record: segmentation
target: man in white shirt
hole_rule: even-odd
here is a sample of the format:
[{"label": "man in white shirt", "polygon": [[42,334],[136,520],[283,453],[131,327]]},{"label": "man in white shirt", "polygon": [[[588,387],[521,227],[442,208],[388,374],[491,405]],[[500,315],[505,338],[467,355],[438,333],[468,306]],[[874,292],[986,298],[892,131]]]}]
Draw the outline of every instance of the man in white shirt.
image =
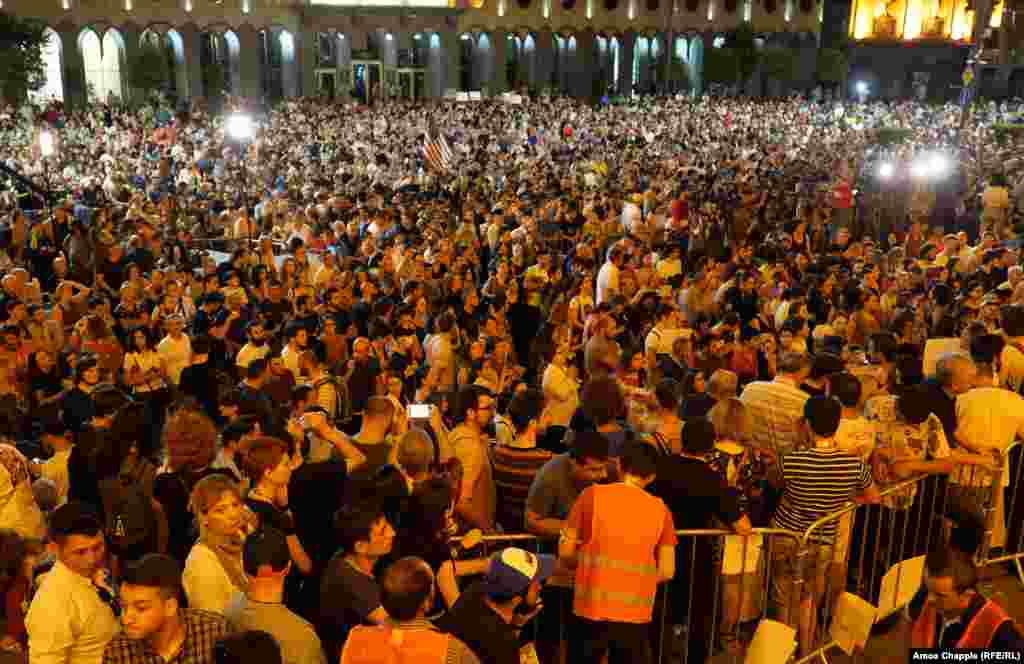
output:
[{"label": "man in white shirt", "polygon": [[619,279],[620,275],[620,270],[624,260],[624,249],[622,244],[617,242],[608,249],[607,259],[600,269],[597,280],[597,295],[596,304],[600,305],[605,302],[610,302],[611,298],[620,293]]},{"label": "man in white shirt", "polygon": [[157,351],[166,376],[176,387],[179,383],[182,371],[191,364],[192,356],[191,343],[189,337],[183,333],[185,322],[183,316],[175,314],[167,318],[165,322],[165,327],[167,334],[160,342],[157,347]]},{"label": "man in white shirt", "polygon": [[662,303],[659,307],[657,315],[657,321],[645,339],[645,353],[649,372],[653,372],[657,367],[657,358],[659,354],[671,355],[674,343],[679,338],[692,335],[692,331],[683,327],[682,322],[682,316],[678,308],[670,303]]},{"label": "man in white shirt", "polygon": [[28,636],[29,664],[101,664],[105,646],[119,633],[119,623],[109,603],[112,596],[108,573],[103,567],[106,551],[103,527],[98,516],[82,503],[72,502],[59,507],[51,516],[50,531],[57,558],[54,568],[42,580],[26,616],[26,625]]},{"label": "man in white shirt", "polygon": [[281,359],[285,367],[289,369],[297,382],[301,379],[301,372],[300,359],[301,355],[306,349],[308,342],[308,332],[306,328],[300,324],[296,323],[291,323],[286,328],[286,334],[288,342],[281,352]]}]

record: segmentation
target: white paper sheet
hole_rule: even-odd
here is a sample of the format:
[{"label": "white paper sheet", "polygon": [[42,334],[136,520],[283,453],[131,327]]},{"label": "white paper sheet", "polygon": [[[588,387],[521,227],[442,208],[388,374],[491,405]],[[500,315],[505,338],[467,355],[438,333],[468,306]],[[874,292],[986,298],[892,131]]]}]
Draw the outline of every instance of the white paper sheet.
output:
[{"label": "white paper sheet", "polygon": [[797,647],[796,630],[780,622],[766,619],[762,619],[747,650],[744,664],[786,664],[791,658]]},{"label": "white paper sheet", "polygon": [[883,618],[888,616],[897,611],[910,602],[910,601],[920,588],[923,581],[925,562],[925,556],[918,557],[909,559],[895,565],[887,571],[882,580],[881,589],[879,598],[878,617]]}]

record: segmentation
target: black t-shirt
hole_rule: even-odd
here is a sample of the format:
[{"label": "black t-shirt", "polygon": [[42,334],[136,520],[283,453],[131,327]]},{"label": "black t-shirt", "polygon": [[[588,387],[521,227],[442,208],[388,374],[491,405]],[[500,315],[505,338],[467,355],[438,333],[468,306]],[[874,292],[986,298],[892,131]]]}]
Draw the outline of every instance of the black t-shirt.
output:
[{"label": "black t-shirt", "polygon": [[124,261],[113,262],[106,258],[100,262],[99,271],[103,276],[105,283],[116,292],[119,290],[124,280]]},{"label": "black t-shirt", "polygon": [[291,316],[292,308],[290,301],[283,299],[277,302],[269,300],[262,303],[259,308],[259,312],[263,315],[264,320],[269,327],[275,328],[281,325],[287,316]]},{"label": "black t-shirt", "polygon": [[295,528],[293,520],[288,514],[277,507],[265,501],[248,498],[245,502],[248,507],[259,517],[261,526],[268,526],[280,531],[287,536],[295,534]]},{"label": "black t-shirt", "polygon": [[452,634],[468,646],[477,656],[482,664],[520,664],[519,650],[520,646],[518,628],[508,623],[484,602],[484,596],[479,581],[463,592],[450,611],[435,622],[440,630]]},{"label": "black t-shirt", "polygon": [[342,647],[351,628],[355,626],[370,624],[368,616],[381,606],[380,590],[376,580],[356,569],[345,560],[343,552],[339,551],[329,562],[321,581],[319,614],[316,627],[329,661],[338,661]]},{"label": "black t-shirt", "polygon": [[671,510],[676,527],[680,529],[700,529],[713,527],[712,518],[716,516],[729,525],[740,519],[741,511],[737,494],[714,469],[704,462],[696,459],[673,455],[663,457],[659,462],[657,479],[650,487],[651,493],[662,499]]}]

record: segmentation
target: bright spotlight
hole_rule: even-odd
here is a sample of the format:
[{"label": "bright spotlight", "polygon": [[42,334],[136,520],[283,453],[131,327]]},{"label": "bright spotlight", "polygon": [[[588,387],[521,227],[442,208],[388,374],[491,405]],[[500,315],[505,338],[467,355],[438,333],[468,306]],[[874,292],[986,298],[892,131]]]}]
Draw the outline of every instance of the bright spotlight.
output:
[{"label": "bright spotlight", "polygon": [[252,120],[248,115],[238,114],[233,114],[227,119],[226,126],[227,133],[233,138],[240,141],[252,138],[253,134],[253,125]]},{"label": "bright spotlight", "polygon": [[885,162],[880,165],[878,169],[878,176],[883,179],[887,179],[891,177],[894,173],[894,167],[892,163]]},{"label": "bright spotlight", "polygon": [[857,93],[862,95],[867,94],[869,88],[868,84],[864,81],[859,81],[855,84],[855,88]]},{"label": "bright spotlight", "polygon": [[945,156],[940,154],[933,154],[928,161],[928,169],[932,177],[937,177],[943,175],[946,171],[948,166],[948,162]]},{"label": "bright spotlight", "polygon": [[926,178],[930,176],[931,172],[931,163],[929,159],[920,158],[911,163],[910,172],[913,178]]},{"label": "bright spotlight", "polygon": [[48,130],[41,130],[38,137],[40,152],[42,157],[47,158],[53,155],[56,150],[55,138],[52,132]]}]

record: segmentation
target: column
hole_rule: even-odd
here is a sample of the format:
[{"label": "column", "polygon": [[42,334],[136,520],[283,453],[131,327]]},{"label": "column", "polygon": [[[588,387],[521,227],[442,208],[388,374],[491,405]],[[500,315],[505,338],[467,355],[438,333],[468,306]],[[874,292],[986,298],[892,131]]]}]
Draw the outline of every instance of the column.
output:
[{"label": "column", "polygon": [[61,41],[63,91],[65,103],[70,107],[81,107],[86,104],[87,96],[87,91],[83,58],[78,45],[79,28],[69,24],[61,24],[55,29]]},{"label": "column", "polygon": [[317,52],[318,46],[318,33],[313,27],[303,24],[300,29],[298,37],[299,42],[297,46],[298,54],[299,80],[300,84],[299,95],[311,96],[317,94],[316,68],[319,64]]},{"label": "column", "polygon": [[458,90],[460,85],[459,74],[459,61],[461,45],[454,25],[450,25],[441,31],[442,56],[444,64],[444,71],[442,92],[451,89]]},{"label": "column", "polygon": [[144,93],[131,85],[133,78],[132,69],[135,65],[140,48],[140,41],[141,31],[133,24],[129,23],[118,27],[124,39],[124,49],[125,69],[122,74],[124,92],[126,96],[126,101],[135,102],[139,101]]},{"label": "column", "polygon": [[[198,28],[193,24],[187,24],[175,29],[181,34],[184,58],[185,78],[187,82],[187,88],[178,92],[187,99],[205,96],[202,74],[201,59],[201,34]],[[241,53],[244,61],[246,52],[244,44]]]},{"label": "column", "polygon": [[350,97],[350,93],[353,83],[351,76],[351,56],[352,46],[350,36],[344,33],[341,33],[334,37],[337,57],[336,67],[338,71],[338,95],[346,99]]},{"label": "column", "polygon": [[240,88],[238,92],[242,97],[251,100],[259,100],[262,96],[262,86],[259,51],[260,45],[258,32],[256,28],[247,24],[241,26],[237,31],[239,42],[239,70]]},{"label": "column", "polygon": [[507,80],[507,51],[509,47],[508,42],[508,33],[504,30],[495,30],[490,34],[491,46],[493,53],[493,67],[489,90],[491,96],[496,96],[506,92],[509,88],[509,83]]},{"label": "column", "polygon": [[636,33],[631,31],[621,35],[619,71],[619,84],[617,93],[628,96],[632,96],[632,70],[634,54],[634,50],[636,45]]},{"label": "column", "polygon": [[540,91],[552,88],[552,75],[554,71],[554,58],[556,54],[554,50],[554,36],[552,31],[545,29],[536,33],[535,56],[535,84]]},{"label": "column", "polygon": [[[576,34],[577,45],[576,60],[576,84],[574,94],[580,98],[593,98],[596,92],[594,84],[599,75],[599,71],[602,63],[599,62],[597,44],[593,30],[588,30]],[[597,94],[595,98],[600,99],[601,94]]]}]

